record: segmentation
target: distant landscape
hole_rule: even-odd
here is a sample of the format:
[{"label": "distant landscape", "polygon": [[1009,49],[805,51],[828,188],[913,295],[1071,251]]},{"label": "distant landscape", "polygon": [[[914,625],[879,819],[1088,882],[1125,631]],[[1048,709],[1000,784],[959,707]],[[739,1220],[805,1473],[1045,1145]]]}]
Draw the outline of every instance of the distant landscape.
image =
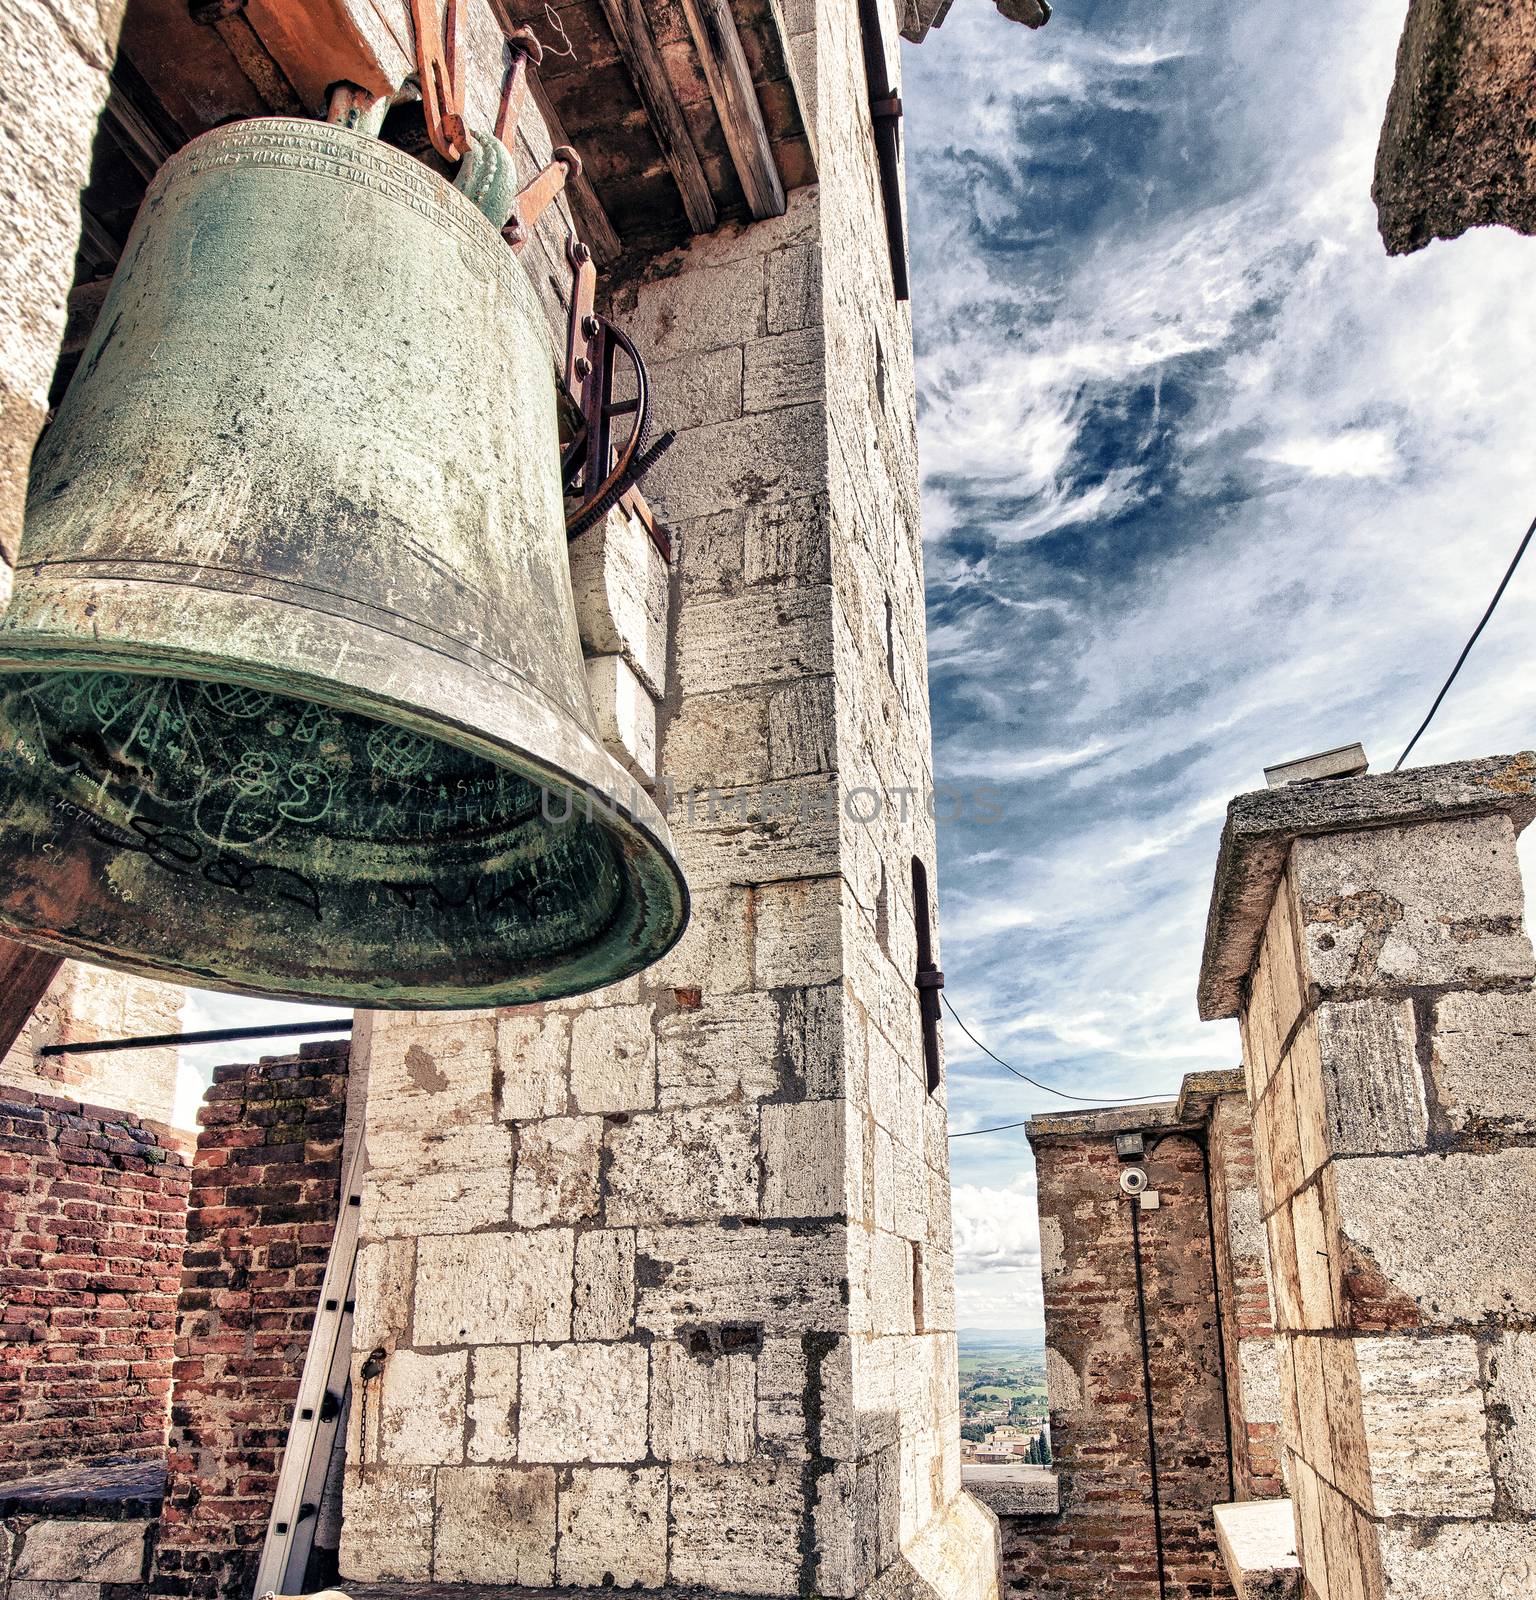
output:
[{"label": "distant landscape", "polygon": [[975,1450],[1006,1448],[1017,1457],[1033,1461],[1049,1461],[1043,1328],[1018,1330],[961,1329],[958,1335],[958,1366],[962,1440]]}]

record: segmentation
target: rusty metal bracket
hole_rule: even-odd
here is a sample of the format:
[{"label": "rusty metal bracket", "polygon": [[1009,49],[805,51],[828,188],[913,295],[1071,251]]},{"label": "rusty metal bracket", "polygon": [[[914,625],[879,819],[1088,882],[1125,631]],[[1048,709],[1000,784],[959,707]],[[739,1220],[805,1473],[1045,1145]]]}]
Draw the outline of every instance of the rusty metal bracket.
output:
[{"label": "rusty metal bracket", "polygon": [[462,91],[459,69],[459,0],[447,0],[445,32],[439,28],[436,0],[411,0],[411,16],[416,38],[418,73],[428,135],[436,152],[446,160],[459,161],[470,151],[470,140],[464,123]]},{"label": "rusty metal bracket", "polygon": [[515,253],[520,252],[542,216],[570,180],[578,176],[583,168],[580,157],[572,147],[563,146],[553,151],[553,159],[517,194],[511,219],[502,230],[503,236]]},{"label": "rusty metal bracket", "polygon": [[530,73],[540,65],[544,54],[542,45],[532,29],[523,25],[513,29],[507,35],[509,64],[503,87],[501,102],[493,132],[509,150],[513,150],[518,125],[529,89]]}]

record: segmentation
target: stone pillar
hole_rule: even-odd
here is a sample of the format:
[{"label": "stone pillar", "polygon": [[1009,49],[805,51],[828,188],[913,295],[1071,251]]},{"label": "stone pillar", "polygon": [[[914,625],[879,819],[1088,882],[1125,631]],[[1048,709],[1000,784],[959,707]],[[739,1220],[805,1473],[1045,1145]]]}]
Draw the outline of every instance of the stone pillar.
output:
[{"label": "stone pillar", "polygon": [[650,263],[612,308],[648,358],[659,418],[678,438],[644,486],[673,543],[667,648],[638,674],[656,694],[661,789],[693,896],[693,924],[677,950],[641,976],[579,1000],[499,1013],[372,1018],[367,1138],[342,1583],[357,1600],[401,1580],[453,1586],[673,1587],[765,1595],[905,1593],[986,1600],[997,1592],[997,1522],[961,1490],[944,1084],[927,1084],[916,994],[913,860],[934,874],[911,326],[892,289],[855,0],[834,0],[807,16],[796,54],[817,73],[821,185],[793,191],[785,217],[721,230]]},{"label": "stone pillar", "polygon": [[82,0],[0,0],[0,186],[7,198],[0,220],[0,279],[8,286],[0,334],[0,610],[8,602],[20,535],[31,453],[46,415],[48,390],[64,331],[67,299],[80,232],[79,196],[88,176],[97,120],[106,98],[124,0],[95,4]]},{"label": "stone pillar", "polygon": [[1453,239],[1478,226],[1503,225],[1525,234],[1536,234],[1536,16],[1529,6],[1486,0],[1410,0],[1377,154],[1373,190],[1381,236],[1390,254],[1409,253],[1439,239]]},{"label": "stone pillar", "polygon": [[[1085,1597],[1113,1594],[1135,1600],[1229,1594],[1210,1510],[1231,1497],[1212,1252],[1213,1219],[1207,1208],[1203,1121],[1210,1099],[1192,1108],[1180,1100],[1034,1117],[1026,1129],[1037,1163],[1047,1368],[1053,1461],[1060,1489],[1059,1517],[1004,1518],[1004,1573],[1010,1595]],[[1123,1190],[1119,1179],[1129,1165],[1147,1174],[1150,1198],[1138,1201]],[[1119,1135],[1139,1137],[1145,1154],[1128,1161],[1116,1149]]]},{"label": "stone pillar", "polygon": [[1201,980],[1202,1016],[1240,1016],[1281,1338],[1286,1452],[1307,1592],[1319,1600],[1480,1597],[1536,1592],[1536,1123],[1531,1107],[1536,1021],[1514,838],[1536,811],[1536,758],[1526,755],[1258,792],[1233,801],[1221,849]]}]

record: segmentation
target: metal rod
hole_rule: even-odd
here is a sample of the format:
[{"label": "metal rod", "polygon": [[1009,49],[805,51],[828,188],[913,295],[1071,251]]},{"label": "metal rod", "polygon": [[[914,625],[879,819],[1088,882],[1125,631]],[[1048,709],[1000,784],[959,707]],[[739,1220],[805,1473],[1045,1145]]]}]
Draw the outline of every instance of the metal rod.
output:
[{"label": "metal rod", "polygon": [[269,1025],[255,1028],[228,1028],[43,1046],[38,1054],[44,1057],[118,1051],[130,1049],[188,1045],[267,1038],[291,1037],[353,1031],[352,1019],[338,1019],[334,1021]]},{"label": "metal rod", "polygon": [[1144,1279],[1141,1252],[1140,1195],[1130,1195],[1129,1200],[1131,1214],[1135,1276],[1150,1480],[1150,1499],[1153,1516],[1159,1600],[1166,1600],[1166,1572],[1159,1484],[1159,1466],[1155,1435],[1155,1422]]}]

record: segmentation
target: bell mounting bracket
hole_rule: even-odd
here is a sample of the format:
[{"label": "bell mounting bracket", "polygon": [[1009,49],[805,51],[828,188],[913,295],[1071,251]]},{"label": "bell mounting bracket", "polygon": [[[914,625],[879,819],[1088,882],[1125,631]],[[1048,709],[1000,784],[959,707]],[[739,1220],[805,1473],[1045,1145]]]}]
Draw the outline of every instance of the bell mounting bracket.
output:
[{"label": "bell mounting bracket", "polygon": [[[664,560],[671,558],[670,541],[651,515],[637,487],[639,479],[675,440],[671,429],[649,442],[649,381],[643,358],[627,335],[595,310],[596,271],[589,248],[571,235],[566,252],[573,273],[564,382],[583,419],[562,460],[562,477],[568,500],[577,502],[567,513],[567,536],[576,537],[618,503],[639,517]],[[616,398],[616,359],[621,356],[630,364],[633,393],[627,399]],[[624,444],[614,447],[614,419],[633,418]]]}]

